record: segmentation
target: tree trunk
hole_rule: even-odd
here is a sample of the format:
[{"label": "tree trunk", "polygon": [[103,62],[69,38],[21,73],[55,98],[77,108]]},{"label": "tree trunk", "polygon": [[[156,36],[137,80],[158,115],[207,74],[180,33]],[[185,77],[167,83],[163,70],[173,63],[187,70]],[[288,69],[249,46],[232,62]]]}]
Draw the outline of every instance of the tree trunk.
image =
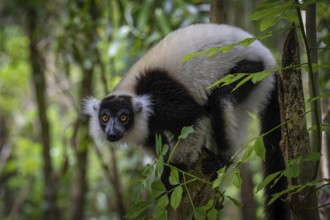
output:
[{"label": "tree trunk", "polygon": [[[321,177],[324,179],[329,179],[330,177],[330,132],[328,131],[323,131],[322,138],[322,152],[321,150],[322,155],[321,160]],[[330,204],[330,192],[327,190],[321,190],[319,197],[319,205],[325,207],[320,208],[320,219],[324,220],[328,220],[328,219],[330,215],[330,206],[325,204]],[[327,111],[323,113],[323,123],[326,124],[330,124],[330,117],[329,112],[330,114],[330,109],[327,109]],[[326,104],[322,106],[328,106],[328,104]]]},{"label": "tree trunk", "polygon": [[[306,7],[306,32],[307,42],[306,51],[308,53],[310,53],[310,58],[309,62],[313,64],[317,64],[318,62],[317,46],[316,27],[316,4],[308,4]],[[313,80],[309,77],[309,92],[311,98],[317,97],[320,93],[319,82],[319,75],[317,70],[315,66],[313,68],[313,72],[309,74],[313,76]],[[321,109],[320,98],[310,102],[312,112],[311,117],[312,126],[315,125],[321,121]],[[321,152],[321,144],[322,146],[321,139],[322,141],[321,135],[321,131],[314,129],[310,132],[312,133],[311,140],[311,150],[315,152]],[[320,163],[316,163],[314,170],[314,177],[316,177],[318,172],[317,171]]]},{"label": "tree trunk", "polygon": [[[87,123],[87,118],[84,119],[79,117],[76,122],[75,127],[75,132],[73,136],[73,144],[75,152],[76,160],[76,166],[71,191],[71,206],[70,210],[69,219],[74,220],[78,220],[83,219],[86,202],[86,196],[88,188],[88,184],[86,176],[88,161],[88,150],[90,143],[90,139],[88,134]],[[86,70],[85,71],[83,67],[83,77],[80,94],[81,98],[85,97],[91,94],[92,81],[93,77],[94,69]]]},{"label": "tree trunk", "polygon": [[210,17],[210,23],[225,23],[226,19],[226,17],[225,2],[227,0],[211,0]]},{"label": "tree trunk", "polygon": [[33,81],[35,88],[36,100],[38,108],[39,114],[38,113],[39,120],[40,138],[42,146],[43,169],[44,181],[44,200],[45,206],[44,215],[44,219],[58,219],[57,207],[56,202],[56,188],[54,180],[54,175],[50,153],[51,146],[49,121],[47,115],[46,90],[47,86],[46,84],[44,66],[45,68],[45,62],[41,53],[38,47],[38,43],[40,42],[40,30],[43,28],[38,25],[40,18],[36,9],[32,7],[29,7],[27,17],[28,25],[27,29],[30,42],[29,44],[30,60],[32,72]]},{"label": "tree trunk", "polygon": [[[184,191],[182,199],[179,207],[175,210],[170,210],[169,215],[169,219],[182,220],[187,220],[188,216],[192,214],[195,209],[204,205],[206,205],[209,200],[213,199],[215,201],[215,207],[218,211],[223,208],[222,204],[219,202],[219,198],[216,198],[215,190],[212,189],[212,185],[199,181],[194,181],[184,186]],[[202,151],[198,160],[192,167],[189,173],[200,178],[204,180],[211,181],[215,174],[215,173],[211,172],[207,174],[203,173],[202,163],[206,160],[210,160],[210,154],[205,151]],[[185,180],[186,182],[190,180],[190,177],[185,176]]]},{"label": "tree trunk", "polygon": [[[282,135],[281,148],[285,158],[286,164],[291,159],[297,158],[299,156],[306,156],[311,150],[310,148],[309,137],[306,126],[303,90],[302,85],[301,74],[300,69],[290,68],[282,71],[281,70],[279,84],[279,93],[281,116],[282,122],[286,122],[282,127]],[[310,187],[302,192],[291,195],[289,199],[289,203],[292,210],[292,215],[293,219],[306,220],[315,220],[319,219],[318,213],[318,209],[308,209],[311,207],[317,207],[316,193],[313,191],[314,187]],[[288,35],[284,45],[282,64],[283,67],[296,66],[300,65],[300,58],[299,47],[294,24]],[[310,171],[313,170],[313,163],[303,163],[300,168],[301,174],[299,177],[288,180],[290,185],[294,185],[303,184],[309,181],[313,178],[313,173]]]},{"label": "tree trunk", "polygon": [[14,203],[15,197],[15,190],[9,186],[8,182],[16,175],[17,171],[16,169],[8,172],[8,171],[4,172],[4,168],[5,168],[7,164],[14,160],[12,153],[13,147],[11,143],[11,133],[9,132],[9,128],[7,120],[9,116],[0,111],[0,184],[0,191],[2,192],[2,196],[1,201],[2,199],[3,209],[1,214],[0,212],[0,218],[4,218],[9,216],[11,212]]}]

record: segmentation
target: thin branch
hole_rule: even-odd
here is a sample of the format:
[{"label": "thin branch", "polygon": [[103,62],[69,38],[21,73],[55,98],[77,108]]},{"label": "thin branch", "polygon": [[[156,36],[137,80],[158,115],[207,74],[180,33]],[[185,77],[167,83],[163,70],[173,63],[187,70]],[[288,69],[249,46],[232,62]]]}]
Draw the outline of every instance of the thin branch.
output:
[{"label": "thin branch", "polygon": [[17,219],[18,216],[20,212],[20,210],[27,198],[29,194],[31,187],[30,187],[32,179],[33,178],[30,178],[26,180],[24,185],[21,188],[19,193],[16,197],[12,210],[11,210],[9,215],[9,219],[13,219],[11,220]]},{"label": "thin branch", "polygon": [[189,190],[187,186],[188,182],[187,182],[184,174],[183,173],[184,186],[187,192],[188,197],[190,202],[193,209],[194,211],[195,209],[195,208],[191,195]]},{"label": "thin branch", "polygon": [[[308,63],[309,75],[311,91],[310,95],[312,99],[318,96],[319,94],[319,87],[318,89],[316,85],[318,77],[315,70],[314,72],[313,70],[313,60],[311,54],[311,50],[309,44],[310,43],[304,30],[304,25],[302,16],[300,8],[300,3],[296,0],[297,7],[296,8],[297,13],[299,21],[301,31],[306,51]],[[321,152],[322,137],[321,136],[321,123],[320,118],[321,120],[320,111],[320,106],[319,102],[316,100],[310,103],[313,110],[312,125],[316,124],[316,131],[314,131],[311,140],[312,147],[318,152]],[[319,161],[316,161],[316,163],[314,169],[314,179],[316,178],[318,173]],[[310,16],[305,16],[308,18],[306,19],[311,19]],[[310,8],[311,5],[306,6]]]},{"label": "thin branch", "polygon": [[313,207],[305,208],[309,210],[310,210],[324,208],[322,207],[330,206],[330,203],[325,203],[327,204],[324,204],[320,206]]},{"label": "thin branch", "polygon": [[106,178],[109,183],[109,184],[114,185],[114,178],[115,177],[111,176],[111,172],[108,166],[104,161],[102,154],[100,150],[97,146],[95,146],[95,144],[93,148],[96,155],[100,164],[100,167],[101,165],[103,171]]}]

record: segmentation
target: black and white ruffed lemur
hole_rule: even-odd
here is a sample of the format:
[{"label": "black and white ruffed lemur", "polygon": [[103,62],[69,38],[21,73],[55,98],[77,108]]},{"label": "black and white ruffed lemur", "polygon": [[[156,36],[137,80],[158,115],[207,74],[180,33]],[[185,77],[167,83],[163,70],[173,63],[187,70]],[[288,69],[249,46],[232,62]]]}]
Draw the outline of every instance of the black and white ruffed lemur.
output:
[{"label": "black and white ruffed lemur", "polygon": [[[239,73],[252,73],[273,70],[276,65],[275,60],[270,51],[257,40],[246,47],[238,44],[228,52],[224,53],[220,52],[210,57],[203,55],[181,62],[184,57],[195,52],[201,51],[211,48],[217,48],[236,43],[253,36],[238,28],[227,25],[207,24],[197,24],[180,29],[171,33],[146,53],[127,73],[111,93],[101,100],[90,98],[84,100],[84,112],[91,116],[90,123],[90,133],[93,138],[100,141],[143,145],[150,152],[155,152],[155,134],[160,134],[172,147],[184,126],[193,126],[195,132],[186,139],[182,140],[171,158],[171,163],[188,166],[196,162],[203,146],[218,154],[225,154],[236,151],[245,141],[247,128],[249,120],[249,112],[256,112],[260,115],[261,127],[261,132],[265,133],[280,124],[280,120],[275,73],[269,75],[257,84],[250,82],[244,84],[236,90],[232,91],[235,85],[206,89],[225,75]],[[265,175],[285,169],[284,161],[279,146],[281,131],[277,129],[263,138],[266,148]],[[280,199],[266,208],[268,219],[289,219],[288,206]],[[283,177],[275,186],[266,190],[268,201],[271,194],[281,191],[286,188],[286,181]]]}]

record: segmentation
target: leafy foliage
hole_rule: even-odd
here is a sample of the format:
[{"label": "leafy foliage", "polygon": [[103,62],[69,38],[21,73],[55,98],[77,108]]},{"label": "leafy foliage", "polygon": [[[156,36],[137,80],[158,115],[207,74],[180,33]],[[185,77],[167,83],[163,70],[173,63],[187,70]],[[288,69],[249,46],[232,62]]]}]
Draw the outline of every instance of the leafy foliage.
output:
[{"label": "leafy foliage", "polygon": [[[144,190],[139,191],[142,192],[145,190],[149,191],[151,196],[149,200],[143,200],[132,206],[126,217],[131,218],[135,218],[140,214],[145,215],[148,208],[152,208],[156,204],[156,208],[152,210],[153,216],[164,216],[169,208],[176,209],[180,206],[184,194],[190,195],[189,189],[185,186],[190,183],[196,181],[201,181],[211,186],[217,195],[217,200],[210,199],[208,203],[200,207],[195,207],[192,201],[190,202],[194,212],[189,216],[198,219],[204,219],[207,217],[210,219],[216,219],[218,215],[219,211],[215,206],[222,203],[227,200],[237,207],[242,207],[242,204],[238,200],[224,192],[221,192],[222,184],[230,179],[234,186],[238,189],[240,189],[242,184],[242,179],[239,168],[243,164],[252,159],[252,151],[254,153],[263,159],[265,151],[263,143],[262,137],[258,137],[251,145],[241,149],[242,153],[241,159],[237,159],[230,167],[222,167],[217,173],[217,178],[211,182],[202,179],[177,168],[170,164],[170,158],[175,150],[180,144],[180,140],[187,138],[193,131],[193,127],[184,127],[175,146],[170,152],[167,144],[163,145],[160,134],[156,136],[156,146],[158,157],[153,164],[148,164],[145,168],[142,173],[144,176],[143,184]],[[168,192],[160,179],[161,175],[160,170],[163,170],[164,166],[170,168],[169,183],[173,186]],[[164,157],[169,154],[169,158],[164,163]],[[268,184],[264,183],[261,188]],[[190,179],[185,178],[186,176]]]}]

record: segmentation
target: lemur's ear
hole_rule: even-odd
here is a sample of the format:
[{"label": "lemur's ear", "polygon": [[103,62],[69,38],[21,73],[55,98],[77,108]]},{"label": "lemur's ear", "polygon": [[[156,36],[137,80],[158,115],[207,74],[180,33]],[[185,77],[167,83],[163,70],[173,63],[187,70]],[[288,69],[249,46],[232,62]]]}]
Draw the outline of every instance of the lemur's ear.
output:
[{"label": "lemur's ear", "polygon": [[100,100],[98,100],[92,97],[87,97],[82,100],[82,109],[83,113],[87,115],[92,116],[99,111],[100,104]]},{"label": "lemur's ear", "polygon": [[132,103],[133,109],[135,113],[139,113],[143,111],[143,110],[148,112],[150,111],[150,107],[151,105],[150,100],[148,96],[138,96],[133,98]]},{"label": "lemur's ear", "polygon": [[140,113],[143,109],[143,103],[141,102],[137,102],[133,104],[133,108],[135,113]]}]

